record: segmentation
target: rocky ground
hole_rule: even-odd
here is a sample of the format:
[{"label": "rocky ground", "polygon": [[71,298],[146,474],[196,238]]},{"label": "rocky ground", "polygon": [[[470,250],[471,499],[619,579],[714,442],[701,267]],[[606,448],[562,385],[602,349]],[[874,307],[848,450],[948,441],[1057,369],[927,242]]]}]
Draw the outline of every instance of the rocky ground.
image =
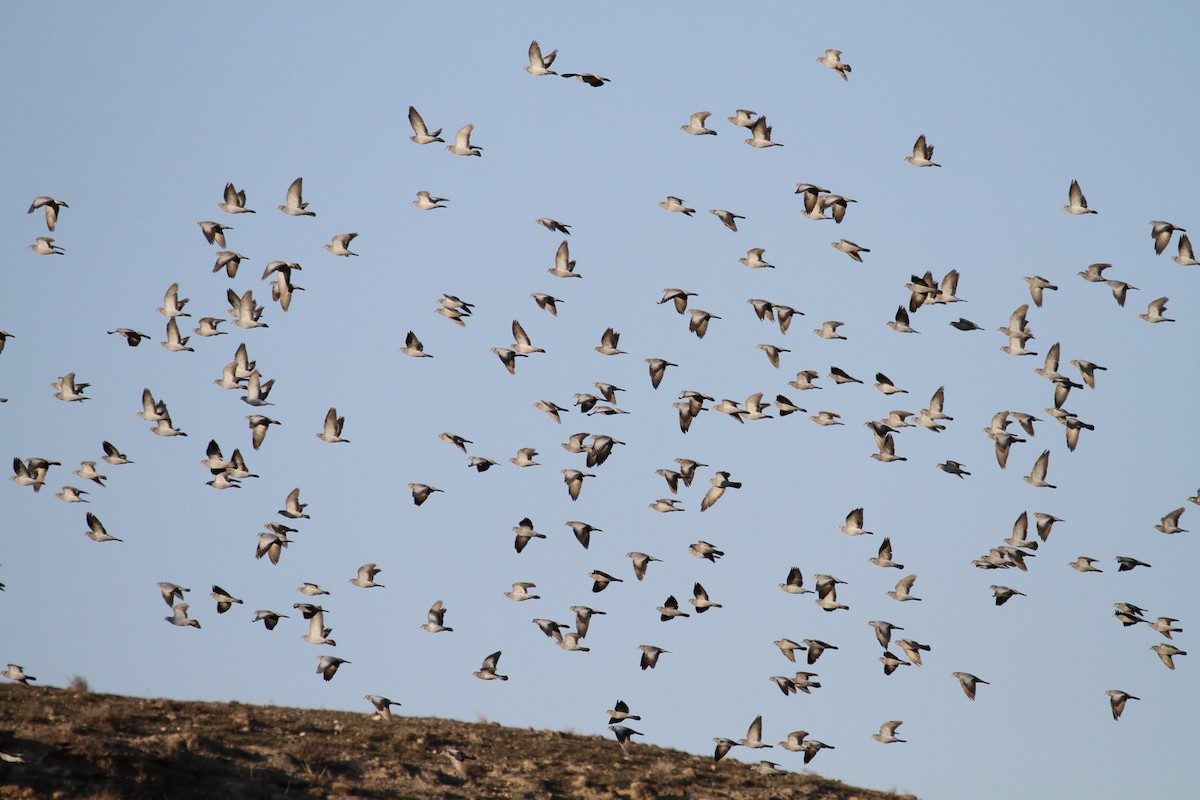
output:
[{"label": "rocky ground", "polygon": [[[497,724],[395,716],[388,721],[362,713],[136,698],[92,693],[80,686],[70,690],[14,685],[0,686],[0,753],[20,756],[24,763],[0,759],[0,800],[42,798],[172,798],[353,798],[517,798],[522,800],[687,798],[691,800],[883,800],[897,795],[851,787],[807,773],[756,774],[746,764],[727,758],[714,768],[711,759],[635,743],[626,757],[614,739],[545,730],[505,728]],[[474,757],[461,773],[444,749],[454,747]]]}]

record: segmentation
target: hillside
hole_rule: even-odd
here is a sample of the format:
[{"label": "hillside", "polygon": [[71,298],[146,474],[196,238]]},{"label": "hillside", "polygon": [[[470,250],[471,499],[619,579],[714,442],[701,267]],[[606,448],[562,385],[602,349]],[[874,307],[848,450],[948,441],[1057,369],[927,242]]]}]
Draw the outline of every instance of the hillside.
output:
[{"label": "hillside", "polygon": [[[503,728],[497,724],[395,716],[387,721],[362,713],[136,698],[13,684],[0,686],[0,752],[22,755],[24,764],[0,760],[0,800],[43,798],[205,798],[345,797],[374,798],[498,798],[606,800],[620,798],[831,800],[882,800],[896,795],[851,787],[810,774],[786,773],[759,776],[743,763],[728,758],[713,768],[711,759],[635,743],[626,758],[615,740],[544,730]],[[463,779],[443,749],[455,747],[474,757]],[[799,755],[783,752],[775,759],[789,766],[801,763]]]}]

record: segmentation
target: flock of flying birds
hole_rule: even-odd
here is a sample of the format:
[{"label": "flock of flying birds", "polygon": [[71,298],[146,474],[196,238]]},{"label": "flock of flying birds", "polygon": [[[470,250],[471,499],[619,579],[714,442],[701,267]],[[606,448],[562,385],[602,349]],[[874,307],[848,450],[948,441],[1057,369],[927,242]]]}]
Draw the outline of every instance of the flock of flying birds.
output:
[{"label": "flock of flying birds", "polygon": [[[1094,426],[1067,409],[1072,391],[1096,390],[1102,366],[1079,358],[1069,361],[1076,373],[1061,373],[1059,343],[1047,347],[1037,374],[1048,381],[1043,411],[998,410],[982,432],[992,441],[998,466],[1006,469],[1012,450],[1055,423],[1062,427],[1069,453]],[[804,369],[771,399],[759,391],[740,401],[685,389],[674,404],[683,435],[704,411],[714,411],[740,424],[805,412],[796,399],[813,393],[824,376],[835,385],[867,383],[835,365],[826,373]],[[199,316],[190,336],[182,335],[180,322],[193,316],[177,282],[167,287],[159,314],[166,318],[162,347],[174,353],[219,346],[227,324],[244,331],[267,327],[267,307],[256,301],[253,289],[227,291],[228,316]],[[265,378],[242,341],[214,384],[235,393],[256,412],[246,415],[252,451],[264,448],[271,427],[282,423],[266,414],[275,380]],[[864,421],[876,445],[871,457],[883,463],[907,461],[898,444],[908,427],[940,432],[951,422],[944,388],[938,388],[919,412],[897,409],[882,419]],[[1060,519],[1045,511],[1032,514],[1021,512],[1010,536],[972,562],[978,569],[1025,571]],[[959,302],[957,269],[939,278],[931,272],[912,276],[888,326],[899,334],[913,334],[912,318],[925,308]],[[71,471],[82,486],[65,484],[55,496],[64,503],[98,503],[110,472],[134,463],[113,442],[102,442],[103,454]],[[624,442],[606,434],[575,433],[561,447],[581,458],[584,467],[560,470],[571,501]],[[279,517],[259,533],[255,557],[278,565],[307,512],[298,487],[285,498]],[[1186,653],[1172,642],[1178,619],[1118,601],[1113,615],[1124,627],[1148,626],[1165,639],[1151,648],[1168,670]],[[885,676],[905,666],[921,667],[932,646],[909,638],[891,638],[901,627],[884,620],[871,620]],[[628,413],[618,403],[622,387],[596,381],[595,392],[575,393],[573,407],[540,398],[532,405],[561,424],[561,415],[574,410],[595,418]],[[228,454],[215,440],[208,442],[203,461],[214,490],[232,489],[255,477],[240,447]],[[574,604],[571,624],[540,617],[531,621],[561,649],[584,653],[591,619],[606,612]],[[849,609],[837,596],[843,581],[831,575],[813,575],[810,590],[800,567],[791,567],[779,589],[793,596],[812,594],[820,609],[832,614]],[[297,589],[306,599],[291,606],[309,625],[303,640],[316,646],[335,647],[320,598],[332,592],[307,581]],[[841,224],[855,200],[813,184],[799,183],[803,217]],[[71,480],[56,476],[70,467],[44,456],[13,457],[13,483],[34,492]],[[678,496],[708,464],[676,457],[674,467],[658,469],[668,494],[648,505],[661,514],[684,511]],[[657,302],[688,318],[688,331],[703,340],[717,315],[693,306],[694,291],[668,287]],[[663,624],[723,608],[697,580],[685,606],[671,594],[656,608]],[[247,257],[227,247],[225,223],[198,221],[205,242],[218,247],[213,270],[234,279]],[[299,287],[292,283],[300,264],[272,260],[262,272],[280,313],[288,311]],[[508,374],[517,375],[521,361],[543,353],[518,320],[512,321],[512,344],[490,348]],[[146,387],[137,414],[161,437],[188,437],[173,421],[166,402]],[[1025,303],[999,329],[1007,343],[999,349],[1014,357],[1039,355],[1026,347],[1034,337]],[[1166,221],[1152,221],[1154,253],[1163,255],[1178,232],[1176,263],[1186,267],[1198,265],[1185,229]],[[751,133],[745,144],[761,149],[781,146],[763,114],[738,108],[728,122]],[[174,626],[200,628],[185,598],[190,589],[164,580],[157,584]],[[817,639],[774,641],[789,665],[802,658],[809,669],[835,645]],[[748,301],[758,320],[776,325],[784,335],[801,310],[754,297]],[[609,728],[624,751],[639,732],[625,723],[642,719],[620,700],[608,713]],[[714,763],[735,747],[768,748],[759,714],[742,739],[715,737]],[[449,323],[466,327],[477,304],[445,293],[432,309]],[[1119,307],[1135,287],[1104,275],[1111,265],[1097,262],[1078,273],[1083,280],[1107,285]],[[727,470],[716,470],[697,508],[703,513],[741,484]],[[314,437],[326,443],[344,445],[345,418],[332,406],[322,420],[313,420]],[[805,764],[829,746],[802,730],[790,731],[777,747],[802,754]],[[53,381],[54,399],[71,404],[86,401],[89,385],[70,372]],[[470,439],[445,431],[436,437],[468,457],[468,466],[481,473],[504,465],[469,451]],[[768,677],[786,695],[820,689],[815,671]],[[287,189],[278,211],[294,217],[313,217],[299,177]],[[564,237],[547,272],[561,279],[582,279]],[[1024,480],[1034,487],[1052,489],[1050,448],[1037,455]],[[228,183],[218,209],[229,216],[253,215],[245,192]],[[459,157],[481,157],[484,149],[472,142],[473,125],[467,123],[444,148]],[[557,50],[544,54],[536,41],[529,46],[529,75],[553,76]],[[54,233],[66,201],[39,195],[27,210],[43,212],[47,229]],[[441,129],[430,129],[414,107],[407,114],[417,146],[443,142]],[[431,634],[449,633],[448,609],[440,599],[433,603],[421,628]],[[516,553],[545,537],[526,516],[512,528]],[[936,167],[933,147],[922,134],[904,161],[918,168]],[[483,681],[508,681],[500,671],[502,650],[485,655],[473,676]],[[1070,183],[1064,210],[1071,215],[1094,215],[1077,180]],[[98,513],[87,512],[85,536],[97,543],[123,542],[107,530]],[[917,574],[904,574],[887,595],[897,602],[917,601]],[[694,136],[717,135],[706,111],[692,113],[681,131]],[[377,563],[366,563],[348,583],[359,589],[381,588]],[[658,557],[638,551],[628,553],[635,581],[645,581]],[[895,562],[891,537],[883,537],[872,564],[904,573],[904,564]],[[1025,277],[1035,308],[1059,287],[1041,276]],[[514,603],[540,599],[534,581],[516,581],[503,596]],[[964,670],[951,673],[969,701],[989,681]],[[214,584],[210,596],[219,615],[243,604],[242,599]],[[838,530],[849,537],[866,535],[864,508],[854,508]],[[326,653],[316,657],[318,674],[330,682],[348,660]],[[324,248],[335,257],[351,257],[356,233],[339,233]],[[647,356],[649,386],[656,391],[674,362]],[[106,331],[133,348],[156,337],[130,326]],[[610,326],[594,349],[604,356],[621,356],[620,333]],[[1163,534],[1181,534],[1184,505],[1167,512],[1155,528]],[[816,60],[848,81],[852,69],[832,48]],[[409,331],[399,352],[411,358],[432,358],[415,331]],[[639,669],[654,669],[667,650],[649,643],[640,646]],[[1154,324],[1169,322],[1166,297],[1158,297],[1139,318]],[[901,720],[887,720],[871,738],[883,744],[899,743]],[[447,208],[447,200],[422,189],[412,204],[422,211]],[[587,575],[596,594],[625,579],[596,569]],[[418,507],[444,490],[415,481],[407,484]],[[52,236],[39,236],[29,248],[38,255],[65,255]],[[714,563],[725,553],[702,539],[690,547],[690,554]],[[269,631],[291,615],[263,607],[252,614]],[[831,245],[859,263],[872,251],[843,238]],[[1106,693],[1116,720],[1135,695],[1115,688]],[[751,248],[740,262],[749,269],[771,269],[763,248]],[[565,523],[585,550],[596,527],[574,519]],[[538,467],[536,448],[524,447],[508,460],[518,468]],[[557,318],[562,299],[534,292],[535,307]],[[843,339],[840,320],[827,320],[812,331],[821,339]],[[1098,559],[1083,554],[1067,564],[1081,573],[1102,573]],[[888,397],[908,393],[880,371],[873,387]],[[395,702],[382,695],[367,694],[377,716],[388,720]],[[681,197],[669,196],[657,205],[669,213],[696,214]],[[593,73],[571,72],[560,75],[600,89],[611,81]],[[818,410],[808,418],[822,426],[847,425],[836,411]],[[990,587],[998,607],[1025,593],[997,583]],[[534,221],[549,232],[569,237],[571,225],[544,216]],[[936,467],[959,480],[972,475],[965,464],[948,459]],[[741,215],[723,208],[709,212],[736,234]],[[1117,572],[1151,566],[1132,555],[1114,558]],[[14,662],[0,676],[26,684],[35,679]],[[460,775],[471,756],[453,747],[444,752]],[[760,344],[771,366],[780,369],[784,347]],[[966,335],[983,328],[962,316],[949,324]],[[18,336],[0,329],[0,350]],[[754,769],[770,773],[780,764],[762,760]]]}]

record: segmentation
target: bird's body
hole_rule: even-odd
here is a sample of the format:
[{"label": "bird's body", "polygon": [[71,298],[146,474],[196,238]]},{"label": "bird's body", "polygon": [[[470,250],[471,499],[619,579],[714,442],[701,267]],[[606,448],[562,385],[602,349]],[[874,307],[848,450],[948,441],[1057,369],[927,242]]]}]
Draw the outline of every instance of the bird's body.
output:
[{"label": "bird's body", "polygon": [[1181,528],[1178,522],[1185,511],[1185,507],[1180,507],[1165,515],[1160,522],[1153,527],[1160,532],[1166,534],[1173,534],[1187,532],[1186,529]]},{"label": "bird's body", "polygon": [[[737,233],[737,219],[745,219],[745,217],[730,211],[721,209],[713,209],[708,212],[717,217],[722,223],[726,227],[733,232]],[[715,134],[715,130],[710,132]]]},{"label": "bird's body", "polygon": [[662,606],[657,607],[657,611],[659,612],[661,621],[665,622],[680,617],[690,617],[690,614],[684,612],[679,609],[679,603],[673,594],[667,597]]},{"label": "bird's body", "polygon": [[722,318],[710,312],[699,309],[692,309],[690,312],[689,331],[695,334],[698,338],[703,339],[708,330],[710,320]]},{"label": "bird's body", "polygon": [[682,130],[686,133],[694,135],[717,135],[716,131],[706,127],[706,120],[711,116],[711,112],[705,111],[690,114],[690,119],[688,124],[680,126]]},{"label": "bird's body", "polygon": [[333,236],[330,244],[324,245],[324,248],[333,255],[347,257],[359,255],[349,250],[349,246],[351,241],[358,236],[358,233],[344,233]]},{"label": "bird's body", "polygon": [[1096,214],[1097,212],[1088,208],[1088,203],[1081,189],[1077,180],[1073,180],[1069,188],[1069,203],[1062,208],[1072,215]]},{"label": "bird's body", "polygon": [[611,82],[610,79],[591,73],[563,73],[560,77],[567,78],[572,78],[595,88],[603,87],[607,83]]},{"label": "bird's body", "polygon": [[439,137],[442,131],[440,128],[434,131],[430,132],[420,114],[413,106],[409,106],[408,111],[408,119],[414,133],[410,140],[418,144],[427,144],[445,141]]},{"label": "bird's body", "polygon": [[623,752],[627,755],[629,743],[634,735],[643,735],[639,732],[626,726],[620,725],[609,725],[608,729],[613,732]]},{"label": "bird's body", "polygon": [[444,626],[444,621],[446,610],[443,601],[439,599],[430,607],[427,616],[427,621],[423,625],[419,626],[422,630],[433,633],[448,632],[452,632],[453,628]]},{"label": "bird's body", "polygon": [[341,665],[351,663],[351,662],[337,657],[326,655],[317,656],[318,664],[316,672],[321,675],[326,682],[331,681]]},{"label": "bird's body", "polygon": [[918,167],[941,167],[941,165],[932,161],[934,149],[932,145],[927,144],[925,135],[921,134],[914,143],[912,155],[905,158],[908,163]]},{"label": "bird's body", "polygon": [[536,584],[531,582],[517,582],[512,584],[511,590],[501,594],[505,597],[516,602],[541,599],[539,595],[533,594],[528,590],[536,588]]},{"label": "bird's body", "polygon": [[711,601],[707,592],[699,582],[695,582],[693,589],[693,598],[688,601],[695,607],[698,613],[703,613],[712,608],[723,608],[722,604]]},{"label": "bird's body", "polygon": [[582,278],[581,274],[575,272],[576,262],[569,259],[569,243],[565,239],[559,246],[556,251],[555,260],[555,266],[546,270],[555,277],[568,278]]},{"label": "bird's body", "polygon": [[434,492],[442,492],[443,490],[436,487],[426,485],[426,483],[409,483],[408,487],[413,494],[413,505],[420,505],[432,497]]},{"label": "bird's body", "polygon": [[623,579],[617,578],[602,571],[598,570],[594,570],[587,575],[593,581],[592,592],[597,593],[602,591],[613,582],[623,582]]},{"label": "bird's body", "polygon": [[953,460],[948,459],[946,462],[935,465],[943,471],[956,476],[961,479],[972,474],[964,469],[965,465]]},{"label": "bird's body", "polygon": [[970,673],[956,671],[951,674],[958,680],[963,691],[967,698],[973,701],[976,697],[976,692],[978,684],[988,684],[988,682]]},{"label": "bird's body", "polygon": [[916,574],[911,574],[902,578],[896,585],[894,590],[887,592],[888,596],[897,601],[919,601],[923,598],[916,597],[911,594],[912,588],[917,578]]},{"label": "bird's body", "polygon": [[1024,476],[1024,480],[1031,485],[1036,487],[1051,488],[1057,488],[1054,485],[1047,483],[1045,479],[1047,474],[1049,461],[1050,451],[1046,450],[1037,458],[1029,476]]},{"label": "bird's body", "polygon": [[845,239],[842,239],[831,244],[831,246],[847,255],[857,262],[862,263],[863,261],[861,254],[870,252],[870,250]]},{"label": "bird's body", "polygon": [[[527,545],[532,539],[537,538],[546,539],[545,535],[535,530],[531,518],[525,517],[518,524],[511,529],[515,535],[514,548],[518,553],[522,552]],[[516,591],[515,585],[513,590]]]},{"label": "bird's body", "polygon": [[217,607],[217,612],[221,614],[225,613],[231,608],[233,604],[242,604],[244,601],[233,596],[219,586],[214,584],[211,591],[210,596],[216,603]]},{"label": "bird's body", "polygon": [[8,679],[22,684],[28,686],[30,681],[38,680],[35,677],[25,673],[24,668],[20,665],[9,663],[5,671],[0,674],[0,675]]},{"label": "bird's body", "polygon": [[557,303],[564,302],[560,299],[548,294],[542,293],[533,293],[530,296],[540,308],[547,311],[554,316],[558,316]]},{"label": "bird's body", "polygon": [[1182,628],[1174,627],[1172,624],[1179,621],[1175,618],[1160,616],[1154,622],[1146,621],[1147,625],[1161,634],[1168,639],[1172,639],[1172,633],[1178,633],[1182,632]]},{"label": "bird's body", "polygon": [[429,191],[422,190],[417,192],[417,199],[411,202],[414,206],[421,210],[430,210],[438,208],[446,208],[444,203],[449,202],[449,198],[433,197]]},{"label": "bird's body", "polygon": [[298,177],[290,184],[286,194],[285,204],[279,206],[279,210],[290,216],[303,216],[316,217],[315,212],[306,210],[309,204],[302,199],[303,177]]},{"label": "bird's body", "polygon": [[446,145],[445,149],[456,155],[465,156],[482,156],[482,148],[476,145],[470,144],[470,137],[474,127],[473,123],[463,126],[457,133],[454,144]]},{"label": "bird's body", "polygon": [[739,744],[752,749],[769,748],[774,747],[762,741],[762,716],[760,715],[752,721],[749,727],[745,738],[739,740]]},{"label": "bird's body", "polygon": [[535,219],[535,223],[545,228],[552,233],[561,233],[565,235],[570,235],[570,225],[565,224],[551,218],[542,217]]},{"label": "bird's body", "polygon": [[198,629],[202,626],[199,621],[188,617],[189,604],[184,603],[180,603],[172,606],[173,615],[163,618],[173,625],[181,627],[194,627]]},{"label": "bird's body", "polygon": [[1149,305],[1146,313],[1139,315],[1140,318],[1150,323],[1175,322],[1176,320],[1165,317],[1166,306],[1169,298],[1165,296],[1152,301]]},{"label": "bird's body", "polygon": [[90,529],[85,534],[87,537],[96,542],[120,542],[124,540],[108,534],[104,526],[97,516],[89,512],[86,516],[86,521]]},{"label": "bird's body", "polygon": [[901,648],[909,658],[912,664],[919,666],[923,666],[921,653],[931,651],[931,646],[906,638],[897,641]]},{"label": "bird's body", "polygon": [[406,335],[406,345],[399,351],[410,357],[419,358],[432,358],[433,356],[424,351],[424,345],[411,329]]},{"label": "bird's body", "polygon": [[791,567],[788,574],[786,582],[779,584],[779,587],[785,592],[791,594],[799,594],[812,593],[812,590],[804,588],[802,572],[799,567]]},{"label": "bird's body", "polygon": [[65,250],[61,247],[54,244],[55,238],[43,236],[41,237],[36,237],[35,243],[28,246],[35,253],[41,255],[60,255],[65,254]]},{"label": "bird's body", "polygon": [[605,712],[609,717],[609,724],[613,724],[631,719],[636,721],[640,721],[642,717],[630,713],[629,706],[622,700],[618,700],[613,709]]},{"label": "bird's body", "polygon": [[65,208],[69,207],[66,202],[47,196],[38,196],[33,199],[27,213],[32,214],[39,208],[44,208],[45,219],[48,230],[52,232],[55,230],[60,208]]},{"label": "bird's body", "polygon": [[764,114],[755,120],[751,128],[752,137],[743,141],[748,145],[758,149],[771,147],[784,146],[780,143],[771,140],[772,131],[772,127],[767,124],[767,120]]},{"label": "bird's body", "polygon": [[879,620],[875,620],[868,623],[874,630],[880,646],[886,650],[889,646],[892,632],[905,629],[886,621]]},{"label": "bird's body", "polygon": [[120,335],[129,347],[137,347],[142,340],[149,338],[147,334],[137,331],[133,329],[120,327],[112,331],[106,331],[110,335]]},{"label": "bird's body", "polygon": [[757,116],[757,112],[743,109],[736,109],[735,115],[727,118],[730,123],[736,126],[749,128],[753,126],[755,117]]},{"label": "bird's body", "polygon": [[523,69],[531,75],[538,76],[557,75],[557,73],[549,69],[553,63],[557,55],[557,50],[553,50],[544,56],[538,42],[535,40],[530,43],[528,51],[529,65]]},{"label": "bird's body", "polygon": [[349,443],[349,440],[341,438],[345,418],[338,415],[336,407],[330,407],[325,417],[322,432],[314,435],[320,440],[329,443]]},{"label": "bird's body", "polygon": [[687,216],[693,216],[696,209],[687,207],[684,201],[680,198],[673,196],[667,196],[666,200],[658,203],[660,207],[669,212],[677,212],[682,213]]},{"label": "bird's body", "polygon": [[842,51],[834,49],[827,49],[824,55],[815,59],[820,63],[828,68],[835,70],[844,81],[848,81],[849,74],[852,70],[850,65],[841,61]]},{"label": "bird's body", "polygon": [[1127,700],[1140,700],[1141,698],[1120,690],[1108,690],[1104,693],[1110,698],[1110,708],[1114,720],[1118,720],[1124,711]]},{"label": "bird's body", "polygon": [[399,702],[393,701],[386,697],[378,695],[365,695],[364,699],[371,703],[375,709],[377,717],[382,720],[390,720],[392,717],[391,706],[397,706],[401,705]]},{"label": "bird's body", "polygon": [[899,720],[894,720],[883,723],[878,733],[872,734],[872,738],[881,743],[887,744],[892,743],[904,742],[907,741],[896,736],[896,730],[904,723]]},{"label": "bird's body", "polygon": [[730,473],[722,471],[716,474],[710,481],[711,485],[701,502],[700,510],[702,512],[713,506],[724,494],[727,488],[742,488],[742,483],[730,481]]},{"label": "bird's body", "polygon": [[91,502],[82,498],[81,495],[88,494],[86,491],[70,486],[64,486],[61,492],[57,493],[56,497],[62,501],[71,503],[82,502]]},{"label": "bird's body", "polygon": [[473,673],[474,677],[484,680],[494,680],[507,681],[510,677],[497,673],[498,664],[502,651],[497,651],[485,657],[479,669]]},{"label": "bird's body", "polygon": [[1006,603],[1015,596],[1025,596],[1024,593],[1010,587],[995,585],[990,587],[994,597],[995,605],[999,606]]},{"label": "bird's body", "polygon": [[765,248],[753,248],[748,251],[746,257],[738,260],[739,262],[748,268],[752,269],[775,268],[773,265],[765,261],[762,257],[765,252]]},{"label": "bird's body", "polygon": [[290,491],[285,500],[285,508],[277,512],[288,519],[308,519],[311,517],[304,512],[308,504],[300,502],[300,488],[298,487]]},{"label": "bird's body", "polygon": [[1182,266],[1195,266],[1200,265],[1200,261],[1195,258],[1193,247],[1188,236],[1185,234],[1180,237],[1178,244],[1178,254],[1171,259]]},{"label": "bird's body", "polygon": [[374,563],[368,563],[359,567],[357,571],[356,577],[347,581],[352,585],[362,588],[383,588],[384,585],[376,583],[374,580],[375,576],[381,571]]},{"label": "bird's body", "polygon": [[1187,656],[1187,652],[1182,650],[1171,644],[1165,643],[1160,643],[1149,648],[1157,654],[1164,665],[1171,670],[1175,670],[1174,656]]}]

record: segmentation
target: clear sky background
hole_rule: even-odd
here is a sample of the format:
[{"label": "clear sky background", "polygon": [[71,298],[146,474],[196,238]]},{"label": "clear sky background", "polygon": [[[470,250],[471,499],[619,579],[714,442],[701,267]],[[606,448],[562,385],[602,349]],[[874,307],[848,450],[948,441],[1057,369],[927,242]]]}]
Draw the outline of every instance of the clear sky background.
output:
[{"label": "clear sky background", "polygon": [[[647,742],[709,754],[713,736],[740,738],[758,713],[771,743],[798,728],[831,745],[810,766],[833,779],[938,798],[1190,796],[1200,791],[1193,759],[1199,691],[1192,654],[1169,672],[1150,649],[1162,636],[1112,619],[1114,601],[1182,620],[1175,644],[1196,651],[1198,534],[1160,535],[1153,524],[1183,505],[1182,527],[1200,529],[1196,427],[1200,272],[1153,253],[1149,220],[1198,227],[1195,11],[1178,4],[1084,7],[1077,4],[715,4],[498,5],[254,3],[9,6],[4,37],[0,239],[5,251],[0,327],[12,334],[0,358],[2,455],[58,460],[43,491],[0,486],[0,661],[19,663],[48,686],[82,675],[100,692],[364,710],[366,692],[391,696],[405,713],[607,734],[605,710],[626,699]],[[271,327],[192,341],[193,353],[163,350],[162,296],[176,281],[192,315],[226,317],[226,289],[253,290]],[[1053,386],[1032,372],[1055,341],[1063,357],[1104,364],[1095,389],[1074,389],[1065,406],[1094,426],[1073,454],[1047,413]],[[240,341],[275,387],[267,413],[283,423],[253,452],[240,394],[213,386]],[[731,399],[782,392],[809,412],[746,424],[707,410],[683,436],[672,403],[683,388]],[[972,568],[1026,510],[1062,517],[1025,572]],[[903,429],[895,442],[906,462],[879,464],[866,422],[897,408],[919,411],[945,385],[947,430]],[[908,336],[887,329],[911,274],[954,269],[964,303],[920,309]],[[771,644],[780,637],[830,641],[815,694],[784,697],[768,678],[796,671]],[[252,558],[257,534],[295,486],[310,506],[279,566]],[[625,441],[570,502],[559,469],[584,466],[558,445],[582,430]],[[884,677],[870,620],[889,620],[932,648],[924,663]],[[1034,358],[999,353],[1010,312],[1031,299],[1023,278],[1036,273],[1061,287],[1029,312]],[[541,398],[567,406],[596,380],[621,385],[623,416],[564,414],[561,426],[531,406]],[[1001,471],[982,428],[1006,408],[1045,418]],[[776,588],[793,565],[845,579],[834,614]],[[321,583],[337,648],[310,646],[294,604],[301,580]],[[570,605],[600,608],[581,654],[560,651],[529,622],[535,616],[571,622]],[[208,440],[242,450],[258,478],[215,492],[201,462]],[[856,199],[842,225],[805,220],[794,185],[803,180]],[[410,103],[447,138],[470,122],[482,159],[408,141]],[[676,515],[650,511],[677,456],[705,462]],[[604,88],[522,72],[533,39],[561,52],[553,68],[610,77]],[[43,193],[68,201],[54,235],[64,257],[27,251],[46,224],[24,208]],[[301,263],[292,310],[283,314],[258,276],[272,259]],[[664,286],[698,292],[692,304],[720,316],[701,341],[660,297]],[[228,223],[229,248],[248,256],[235,280],[211,271],[216,252],[194,223]],[[165,401],[186,438],[156,438],[136,416],[143,386]],[[671,593],[685,603],[696,580],[725,608],[662,624],[655,609]],[[725,118],[741,107],[766,114],[782,147],[754,150]],[[110,467],[105,489],[70,474],[109,439],[137,463]],[[199,630],[166,625],[156,580],[186,585]],[[543,215],[568,223],[580,281],[547,275],[561,238],[532,223]],[[509,346],[514,318],[543,349],[508,375],[489,348]],[[1121,309],[1106,288],[1074,275],[1095,261],[1138,288]],[[802,310],[787,334],[755,317],[746,299],[763,298]],[[479,475],[437,433],[457,432],[500,465]],[[92,385],[84,404],[55,401],[48,384],[70,371]],[[745,484],[700,515],[699,499],[718,468]],[[477,304],[465,329],[433,313],[443,291]],[[316,218],[292,218],[274,210],[298,175]],[[228,180],[245,189],[255,214],[232,217],[216,209]],[[344,445],[314,439],[331,404],[347,417]],[[510,529],[527,515],[548,537],[515,554]],[[943,169],[917,169],[902,160],[923,132]],[[1070,180],[1078,178],[1096,215],[1064,214]],[[481,682],[470,675],[496,649],[509,682]],[[215,582],[246,602],[220,617],[206,594]],[[860,505],[875,536],[846,537],[837,528]],[[517,580],[535,582],[542,599],[516,604],[499,595]],[[638,549],[662,559],[639,584],[624,553]],[[84,537],[89,509],[123,542],[98,544]],[[1045,448],[1054,490],[1021,481]],[[378,562],[382,590],[346,584],[364,562]],[[896,603],[884,593],[911,571],[920,602]],[[1137,315],[1163,294],[1174,322],[1150,326]],[[970,703],[950,673],[959,669],[990,681]],[[844,50],[850,81],[815,62],[827,47]],[[321,653],[350,660],[329,684],[313,672]],[[703,109],[719,136],[687,136],[678,128]],[[571,519],[601,527],[585,552],[562,523]],[[659,391],[650,388],[645,357],[675,361]],[[867,563],[887,535],[904,572]],[[334,258],[321,246],[351,231],[358,258]],[[440,598],[453,634],[418,629]],[[611,325],[628,355],[605,357],[592,350]],[[258,608],[292,614],[272,633],[249,621]],[[413,360],[398,352],[411,328],[435,358]],[[652,672],[637,668],[641,643],[670,649]],[[828,245],[844,237],[872,250],[859,265]],[[869,736],[894,718],[907,744],[880,745]],[[1142,697],[1113,722],[1106,689]],[[152,335],[136,350],[105,332],[121,325]],[[90,490],[88,507],[54,499],[64,483]],[[911,393],[888,398],[870,386],[878,370]],[[703,538],[727,553],[714,564],[687,554]],[[737,262],[756,246],[777,269],[750,271]],[[799,369],[819,370],[818,391],[786,386]],[[428,213],[410,205],[419,189],[451,200]],[[598,595],[589,590],[593,568],[625,579]],[[713,207],[745,215],[734,234],[705,212]],[[655,205],[670,194],[699,210],[692,219]],[[531,291],[563,298],[557,318],[535,307]],[[823,341],[810,330],[839,319],[846,341]],[[445,490],[417,509],[409,481]],[[507,460],[528,445],[542,466],[519,470]],[[834,364],[867,383],[837,387],[826,375]],[[1153,567],[1117,574],[1116,555],[1136,556]],[[808,415],[836,410],[846,426],[818,428]],[[1098,557],[1101,575],[1067,568],[1078,555]],[[934,468],[949,457],[973,473],[963,481]],[[991,583],[1027,593],[996,608]],[[789,347],[775,370],[755,344]],[[799,771],[802,757],[775,749],[766,756]],[[963,334],[948,325],[961,314],[985,329]]]}]

